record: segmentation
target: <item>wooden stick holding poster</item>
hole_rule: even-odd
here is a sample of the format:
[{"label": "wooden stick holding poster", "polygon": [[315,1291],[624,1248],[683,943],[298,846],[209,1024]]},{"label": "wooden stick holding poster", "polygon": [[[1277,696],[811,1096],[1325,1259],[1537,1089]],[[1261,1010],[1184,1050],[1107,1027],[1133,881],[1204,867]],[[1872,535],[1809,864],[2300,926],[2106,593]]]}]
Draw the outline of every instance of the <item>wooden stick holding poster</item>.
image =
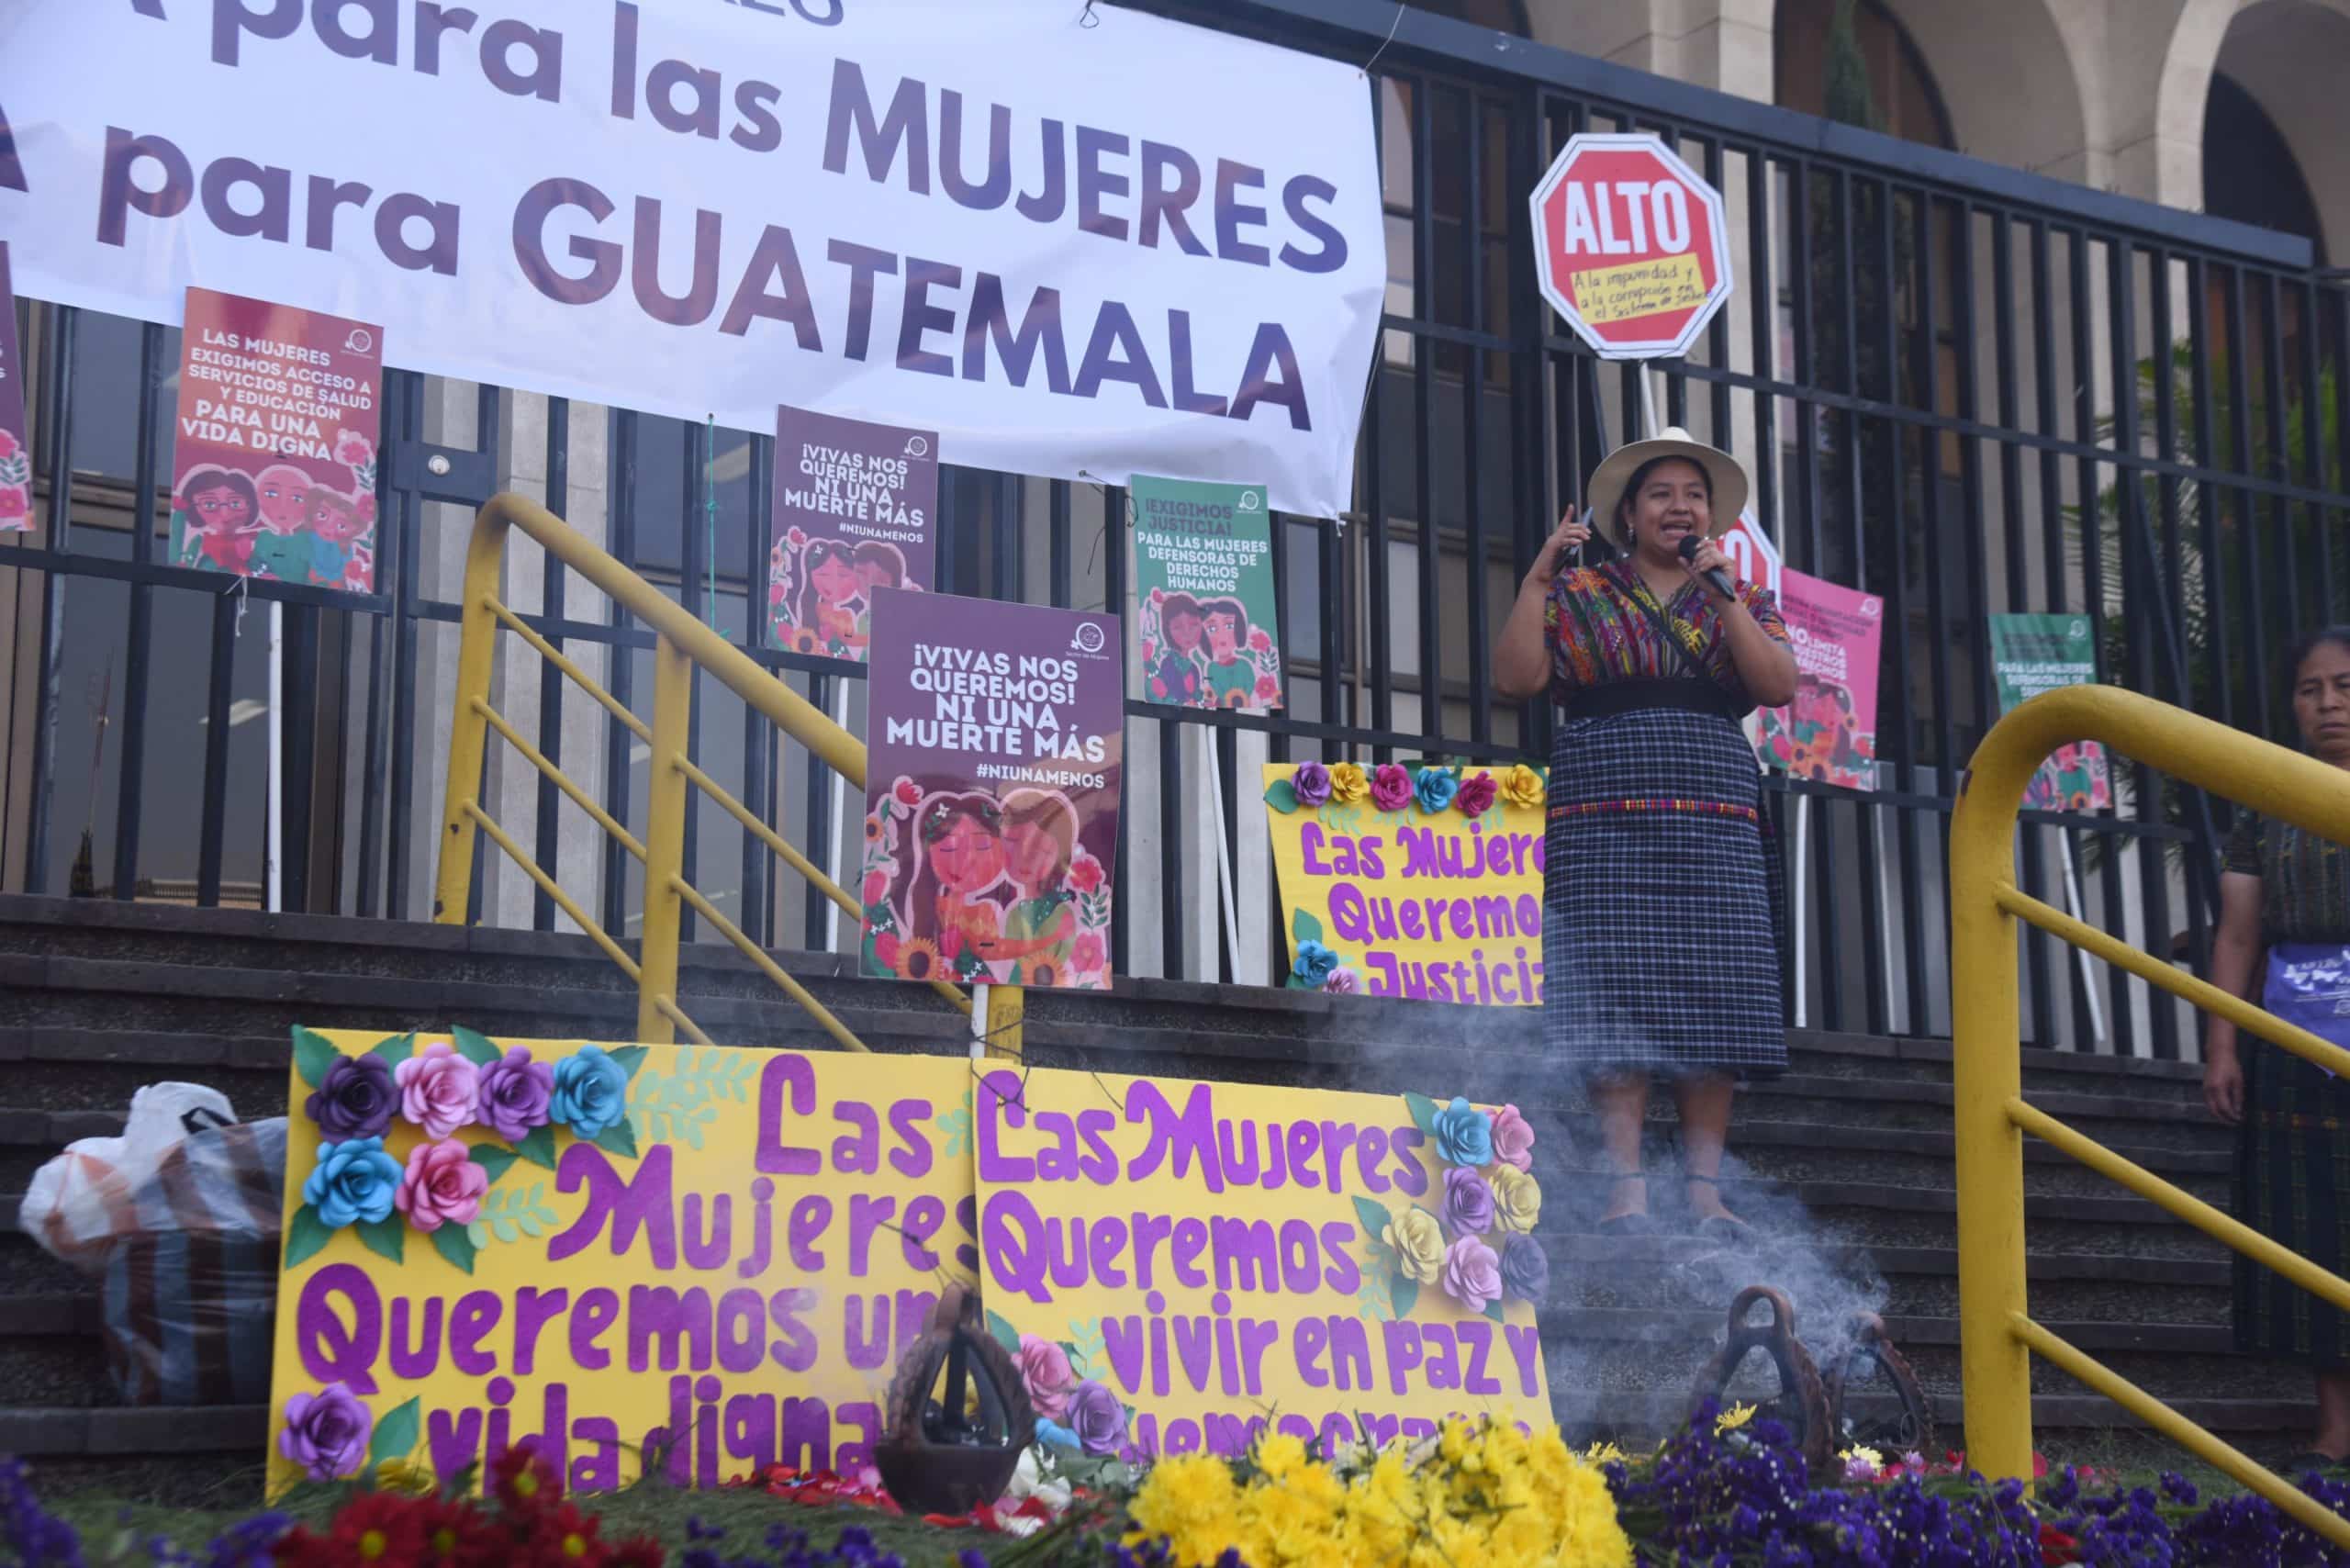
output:
[{"label": "wooden stick holding poster", "polygon": [[867,809],[858,897],[864,909],[861,971],[867,975],[1014,986],[1106,989],[1123,755],[1124,685],[1116,618],[1027,605],[876,588],[868,702]]},{"label": "wooden stick holding poster", "polygon": [[186,293],[173,475],[172,560],[176,565],[252,577],[373,593],[383,354],[380,326],[192,286]]}]

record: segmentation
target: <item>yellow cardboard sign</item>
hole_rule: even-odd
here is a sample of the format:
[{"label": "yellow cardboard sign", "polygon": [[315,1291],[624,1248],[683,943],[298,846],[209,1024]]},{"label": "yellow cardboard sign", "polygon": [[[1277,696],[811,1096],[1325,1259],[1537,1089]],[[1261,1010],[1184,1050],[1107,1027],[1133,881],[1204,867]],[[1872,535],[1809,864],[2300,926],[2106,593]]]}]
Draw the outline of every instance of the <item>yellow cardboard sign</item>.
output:
[{"label": "yellow cardboard sign", "polygon": [[1091,1453],[1240,1452],[1268,1427],[1328,1443],[1423,1436],[1449,1413],[1486,1413],[1533,1425],[1551,1419],[1535,1310],[1548,1276],[1537,1239],[1540,1189],[1525,1170],[1534,1134],[1514,1109],[1496,1115],[1451,1101],[1038,1070],[995,1069],[979,1085],[975,1104],[979,1245],[990,1328],[1016,1355],[1038,1408]]},{"label": "yellow cardboard sign", "polygon": [[655,1454],[675,1481],[707,1486],[781,1463],[847,1471],[867,1462],[898,1355],[927,1325],[942,1282],[972,1278],[969,1062],[955,1059],[486,1038],[470,1031],[416,1036],[297,1030],[286,1148],[285,1243],[274,1344],[269,1491],[404,1461],[447,1480],[527,1438],[582,1492],[621,1487]]},{"label": "yellow cardboard sign", "polygon": [[1597,326],[1703,307],[1707,295],[1701,261],[1694,252],[1644,261],[1576,271],[1571,274],[1570,287],[1577,310],[1587,323]]},{"label": "yellow cardboard sign", "polygon": [[[1292,765],[1274,764],[1264,768],[1271,847],[1293,967],[1290,985],[1356,990],[1372,995],[1488,1005],[1535,1005],[1541,1002],[1545,787],[1539,769],[1434,769],[1445,778],[1425,785],[1396,764],[1383,779],[1373,773],[1362,799],[1347,801],[1336,791],[1318,804],[1298,804]],[[1311,959],[1330,954],[1319,974]]]}]

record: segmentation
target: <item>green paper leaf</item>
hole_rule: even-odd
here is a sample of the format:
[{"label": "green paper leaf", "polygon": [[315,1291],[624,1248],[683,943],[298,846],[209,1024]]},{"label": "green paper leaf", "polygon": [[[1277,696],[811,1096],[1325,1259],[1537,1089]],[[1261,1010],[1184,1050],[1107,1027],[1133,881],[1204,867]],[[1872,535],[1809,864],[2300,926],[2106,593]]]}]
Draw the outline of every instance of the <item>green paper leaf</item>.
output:
[{"label": "green paper leaf", "polygon": [[1499,1301],[1494,1301],[1487,1305],[1483,1309],[1483,1316],[1497,1323],[1505,1322],[1504,1311]]},{"label": "green paper leaf", "polygon": [[372,1251],[392,1262],[398,1263],[403,1260],[405,1225],[404,1217],[396,1211],[382,1220],[354,1227],[363,1243]]},{"label": "green paper leaf", "polygon": [[285,1234],[284,1269],[289,1271],[319,1252],[331,1238],[332,1232],[320,1220],[312,1205],[306,1204],[294,1214]]},{"label": "green paper leaf", "polygon": [[387,1414],[375,1424],[369,1451],[369,1470],[388,1462],[405,1460],[417,1447],[420,1430],[420,1399],[412,1397]]},{"label": "green paper leaf", "polygon": [[499,1061],[503,1054],[494,1043],[477,1032],[461,1025],[453,1025],[451,1033],[456,1051],[478,1067],[486,1067]]},{"label": "green paper leaf", "polygon": [[1292,936],[1299,943],[1309,941],[1320,942],[1324,935],[1324,929],[1317,917],[1302,906],[1294,912],[1292,927]]},{"label": "green paper leaf", "polygon": [[1429,1097],[1405,1091],[1403,1097],[1416,1127],[1425,1135],[1435,1137],[1435,1119],[1440,1108]]},{"label": "green paper leaf", "polygon": [[1287,814],[1294,812],[1300,805],[1291,779],[1278,779],[1266,790],[1264,799],[1275,811]]},{"label": "green paper leaf", "polygon": [[384,1061],[387,1067],[396,1068],[400,1064],[412,1058],[415,1053],[415,1037],[412,1033],[387,1038],[380,1042],[368,1054]]},{"label": "green paper leaf", "polygon": [[479,1219],[464,1227],[468,1239],[476,1250],[487,1245],[489,1233],[488,1226]]},{"label": "green paper leaf", "polygon": [[327,1072],[342,1054],[320,1034],[297,1025],[292,1031],[292,1036],[295,1064],[303,1081],[314,1089],[320,1087]]},{"label": "green paper leaf", "polygon": [[[620,1065],[627,1075],[632,1079],[648,1054],[648,1047],[641,1045],[632,1045],[611,1050],[608,1053],[611,1059]],[[706,1062],[703,1070],[709,1070]]]},{"label": "green paper leaf", "polygon": [[1418,1282],[1399,1272],[1393,1278],[1391,1289],[1391,1301],[1395,1319],[1402,1319],[1409,1316],[1416,1305],[1420,1287]]},{"label": "green paper leaf", "polygon": [[608,1127],[592,1141],[599,1148],[611,1154],[632,1160],[639,1156],[632,1128],[624,1117]]},{"label": "green paper leaf", "polygon": [[469,1158],[485,1170],[488,1182],[494,1185],[510,1165],[519,1158],[514,1152],[499,1145],[489,1143],[473,1145]]},{"label": "green paper leaf", "polygon": [[1382,1236],[1384,1230],[1392,1222],[1392,1215],[1382,1205],[1365,1196],[1356,1195],[1353,1200],[1359,1221],[1367,1238],[1376,1241]]},{"label": "green paper leaf", "polygon": [[471,1275],[476,1249],[465,1227],[445,1223],[430,1235],[438,1252],[462,1272]]},{"label": "green paper leaf", "polygon": [[1020,1350],[1020,1336],[1011,1324],[998,1313],[990,1309],[985,1313],[988,1331],[1006,1350],[1016,1356]]},{"label": "green paper leaf", "polygon": [[515,1148],[515,1151],[520,1158],[549,1170],[556,1169],[553,1126],[543,1125],[532,1129]]}]

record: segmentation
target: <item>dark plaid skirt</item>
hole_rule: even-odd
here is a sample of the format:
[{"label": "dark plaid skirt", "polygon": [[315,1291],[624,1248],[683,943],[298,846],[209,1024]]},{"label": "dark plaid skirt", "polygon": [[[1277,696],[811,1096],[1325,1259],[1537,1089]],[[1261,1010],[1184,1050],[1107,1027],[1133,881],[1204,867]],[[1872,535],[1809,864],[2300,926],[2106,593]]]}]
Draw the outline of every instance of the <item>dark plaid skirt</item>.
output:
[{"label": "dark plaid skirt", "polygon": [[1779,946],[1782,870],[1762,804],[1755,756],[1739,727],[1724,717],[1673,709],[1641,709],[1614,716],[1567,722],[1555,742],[1550,779],[1544,922],[1544,1041],[1565,1063],[1589,1073],[1643,1069],[1669,1076],[1718,1071],[1743,1078],[1772,1077],[1786,1068]]},{"label": "dark plaid skirt", "polygon": [[[2238,1045],[2246,1078],[2244,1118],[2239,1128],[2232,1194],[2234,1213],[2242,1222],[2326,1270],[2341,1274],[2350,1254],[2350,1084],[2274,1046],[2244,1034]],[[2240,1350],[2332,1370],[2350,1366],[2350,1324],[2345,1315],[2260,1264],[2234,1255],[2234,1339]]]}]

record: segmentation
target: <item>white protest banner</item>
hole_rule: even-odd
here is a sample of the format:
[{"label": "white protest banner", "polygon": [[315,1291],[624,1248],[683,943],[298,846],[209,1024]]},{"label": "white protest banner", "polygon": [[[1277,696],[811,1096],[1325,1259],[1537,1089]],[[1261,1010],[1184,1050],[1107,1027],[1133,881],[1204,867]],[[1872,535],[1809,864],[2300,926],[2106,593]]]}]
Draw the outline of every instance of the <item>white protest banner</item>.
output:
[{"label": "white protest banner", "polygon": [[151,320],[176,322],[189,285],[382,322],[402,366],[765,432],[778,404],[937,431],[946,462],[1122,484],[1133,470],[1212,481],[1245,472],[1281,510],[1328,518],[1344,510],[1386,272],[1368,85],[1357,68],[1110,6],[1012,0],[491,0],[477,9],[381,0],[16,0],[0,9],[0,57],[9,63],[0,165],[0,236],[13,241],[20,293]]}]

